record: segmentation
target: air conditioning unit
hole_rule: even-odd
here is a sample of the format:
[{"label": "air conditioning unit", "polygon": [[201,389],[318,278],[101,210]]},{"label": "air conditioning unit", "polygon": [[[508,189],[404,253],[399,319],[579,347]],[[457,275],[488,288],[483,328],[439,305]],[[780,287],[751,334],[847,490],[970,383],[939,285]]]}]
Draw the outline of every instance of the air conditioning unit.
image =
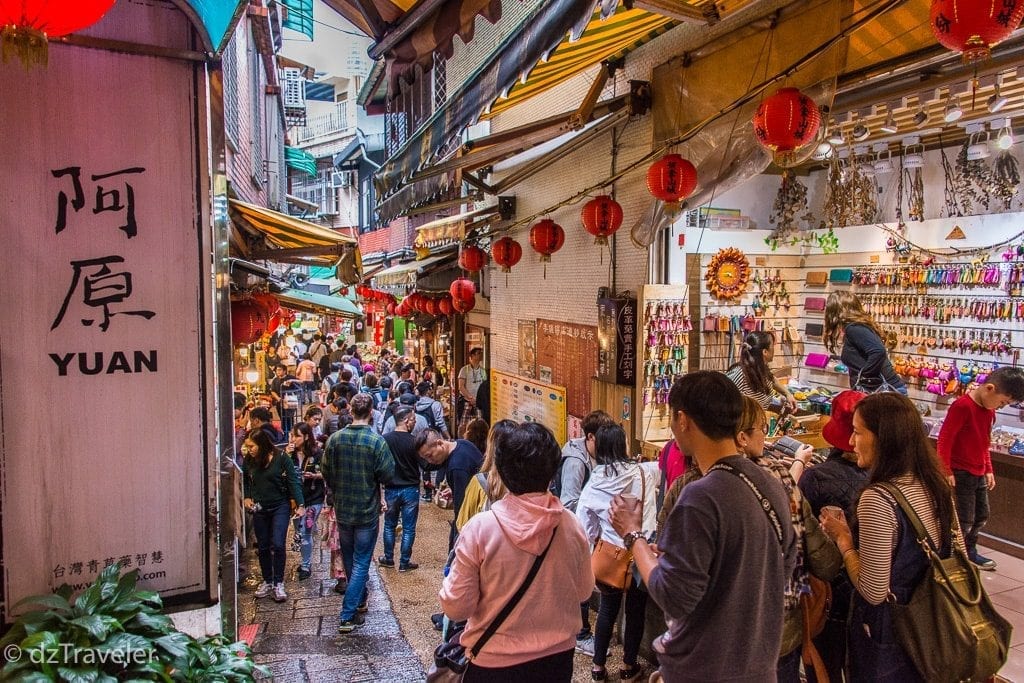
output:
[{"label": "air conditioning unit", "polygon": [[352,186],[352,172],[336,171],[331,173],[331,185],[335,188],[346,188]]}]

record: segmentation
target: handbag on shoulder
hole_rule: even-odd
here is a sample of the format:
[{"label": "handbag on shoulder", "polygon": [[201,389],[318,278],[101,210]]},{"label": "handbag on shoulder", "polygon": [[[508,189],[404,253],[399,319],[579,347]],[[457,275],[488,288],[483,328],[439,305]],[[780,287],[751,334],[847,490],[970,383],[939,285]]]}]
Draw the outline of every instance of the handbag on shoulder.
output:
[{"label": "handbag on shoulder", "polygon": [[954,510],[951,522],[951,550],[949,558],[941,558],[929,538],[922,522],[900,490],[891,484],[882,483],[881,487],[891,495],[910,520],[919,544],[929,561],[930,567],[921,582],[914,590],[907,605],[892,604],[896,638],[925,680],[932,682],[980,681],[989,679],[1006,663],[1013,627],[995,609],[981,581],[978,570],[967,556],[960,538],[960,525]]},{"label": "handbag on shoulder", "polygon": [[[598,538],[594,547],[591,558],[591,565],[596,581],[617,589],[624,590],[628,583],[631,573],[632,553],[625,548]],[[641,485],[641,511],[643,511],[646,497],[646,482],[642,468],[638,466]]]}]

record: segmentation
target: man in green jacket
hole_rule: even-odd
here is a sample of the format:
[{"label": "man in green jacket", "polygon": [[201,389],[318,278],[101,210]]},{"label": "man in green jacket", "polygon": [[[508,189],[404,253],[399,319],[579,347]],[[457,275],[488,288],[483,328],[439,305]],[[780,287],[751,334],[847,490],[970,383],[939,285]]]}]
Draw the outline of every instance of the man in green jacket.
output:
[{"label": "man in green jacket", "polygon": [[339,619],[338,634],[350,633],[363,623],[362,613],[366,611],[367,590],[366,585],[369,568],[379,531],[379,517],[381,510],[381,486],[391,481],[395,470],[394,458],[385,440],[371,427],[372,399],[368,394],[360,393],[352,397],[349,404],[354,422],[330,436],[327,442],[322,469],[325,481],[333,496],[343,562],[348,582]]}]

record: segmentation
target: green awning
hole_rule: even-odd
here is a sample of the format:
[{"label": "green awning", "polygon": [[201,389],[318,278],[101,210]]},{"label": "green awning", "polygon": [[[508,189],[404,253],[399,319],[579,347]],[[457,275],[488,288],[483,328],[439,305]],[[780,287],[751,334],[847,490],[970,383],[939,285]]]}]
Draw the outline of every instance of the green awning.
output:
[{"label": "green awning", "polygon": [[316,158],[304,150],[295,147],[285,146],[285,158],[287,166],[306,173],[313,177],[317,176]]},{"label": "green awning", "polygon": [[344,297],[319,294],[296,289],[290,288],[275,294],[283,306],[313,313],[324,313],[355,318],[363,317],[363,313],[359,307]]},{"label": "green awning", "polygon": [[283,26],[304,34],[313,40],[313,0],[281,0],[281,2],[287,9],[286,17],[283,22]]}]

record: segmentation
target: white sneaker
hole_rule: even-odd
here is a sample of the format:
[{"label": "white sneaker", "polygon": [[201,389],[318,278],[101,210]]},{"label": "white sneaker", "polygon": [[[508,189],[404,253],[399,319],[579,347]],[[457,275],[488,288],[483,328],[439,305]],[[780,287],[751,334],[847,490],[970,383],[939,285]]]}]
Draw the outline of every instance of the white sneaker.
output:
[{"label": "white sneaker", "polygon": [[255,598],[264,598],[270,595],[272,591],[273,587],[270,583],[263,581],[265,582],[260,583],[255,592]]},{"label": "white sneaker", "polygon": [[576,640],[575,652],[591,657],[594,657],[594,637],[592,636],[585,638]]},{"label": "white sneaker", "polygon": [[283,583],[278,583],[273,586],[273,600],[276,602],[283,602],[287,600],[287,595]]}]

